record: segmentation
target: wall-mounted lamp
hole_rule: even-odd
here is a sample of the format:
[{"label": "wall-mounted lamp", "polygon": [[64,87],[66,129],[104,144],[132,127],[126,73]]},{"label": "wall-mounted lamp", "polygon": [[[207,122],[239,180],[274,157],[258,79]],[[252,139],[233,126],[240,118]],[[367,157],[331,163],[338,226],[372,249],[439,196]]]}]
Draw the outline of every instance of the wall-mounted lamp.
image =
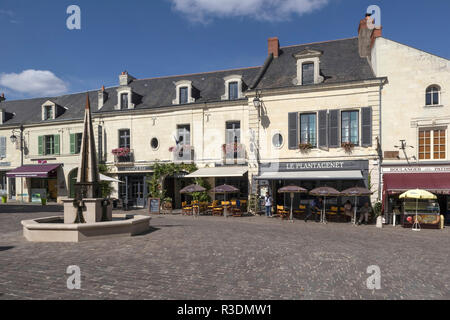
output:
[{"label": "wall-mounted lamp", "polygon": [[261,99],[260,101],[261,94],[261,90],[257,89],[256,92],[255,99],[254,97],[253,103],[256,109],[259,109],[261,105]]}]

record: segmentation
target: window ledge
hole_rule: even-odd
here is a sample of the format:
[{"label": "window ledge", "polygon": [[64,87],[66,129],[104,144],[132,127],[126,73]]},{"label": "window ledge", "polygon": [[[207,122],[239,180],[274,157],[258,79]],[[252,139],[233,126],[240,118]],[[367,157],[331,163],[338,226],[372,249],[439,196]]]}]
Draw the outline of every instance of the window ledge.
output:
[{"label": "window ledge", "polygon": [[426,105],[423,107],[428,108],[437,108],[444,107],[444,105],[439,104],[437,105]]}]

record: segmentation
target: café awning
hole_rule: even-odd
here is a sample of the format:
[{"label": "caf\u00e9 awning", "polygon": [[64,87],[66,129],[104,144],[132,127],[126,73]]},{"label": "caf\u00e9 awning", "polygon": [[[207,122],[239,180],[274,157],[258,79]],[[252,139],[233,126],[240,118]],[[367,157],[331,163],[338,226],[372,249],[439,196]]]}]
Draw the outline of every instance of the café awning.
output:
[{"label": "caf\u00e9 awning", "polygon": [[442,173],[397,173],[383,174],[383,189],[391,194],[401,193],[411,189],[422,189],[437,194],[450,194],[450,173],[444,172]]},{"label": "caf\u00e9 awning", "polygon": [[248,171],[248,167],[230,166],[226,166],[222,167],[212,167],[202,168],[190,174],[185,176],[185,178],[189,178],[212,177],[241,177]]},{"label": "caf\u00e9 awning", "polygon": [[362,174],[360,170],[343,170],[341,171],[304,171],[282,172],[264,172],[259,175],[256,179],[261,180],[362,180],[363,178]]},{"label": "caf\u00e9 awning", "polygon": [[11,171],[7,172],[6,176],[9,178],[22,178],[20,177],[29,178],[46,178],[52,175],[56,175],[56,169],[62,164],[39,164],[37,165],[25,165],[17,168]]}]

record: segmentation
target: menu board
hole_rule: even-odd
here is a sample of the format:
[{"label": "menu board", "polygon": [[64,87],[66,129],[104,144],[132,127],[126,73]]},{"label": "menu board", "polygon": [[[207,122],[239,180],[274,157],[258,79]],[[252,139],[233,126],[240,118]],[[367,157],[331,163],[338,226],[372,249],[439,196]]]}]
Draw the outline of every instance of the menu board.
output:
[{"label": "menu board", "polygon": [[160,212],[160,199],[158,198],[149,198],[149,213],[155,213],[159,214]]}]

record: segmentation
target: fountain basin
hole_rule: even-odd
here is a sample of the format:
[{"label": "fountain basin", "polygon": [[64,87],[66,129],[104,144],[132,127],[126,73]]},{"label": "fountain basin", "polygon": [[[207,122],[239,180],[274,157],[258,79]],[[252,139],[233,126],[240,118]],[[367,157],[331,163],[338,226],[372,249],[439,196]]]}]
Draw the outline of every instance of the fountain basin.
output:
[{"label": "fountain basin", "polygon": [[64,218],[60,216],[47,217],[21,221],[23,228],[24,237],[29,241],[34,242],[77,242],[125,236],[132,236],[137,235],[149,230],[151,217],[147,216],[139,215],[134,216],[122,214],[112,214],[113,221],[78,224],[70,224],[64,223]]}]

